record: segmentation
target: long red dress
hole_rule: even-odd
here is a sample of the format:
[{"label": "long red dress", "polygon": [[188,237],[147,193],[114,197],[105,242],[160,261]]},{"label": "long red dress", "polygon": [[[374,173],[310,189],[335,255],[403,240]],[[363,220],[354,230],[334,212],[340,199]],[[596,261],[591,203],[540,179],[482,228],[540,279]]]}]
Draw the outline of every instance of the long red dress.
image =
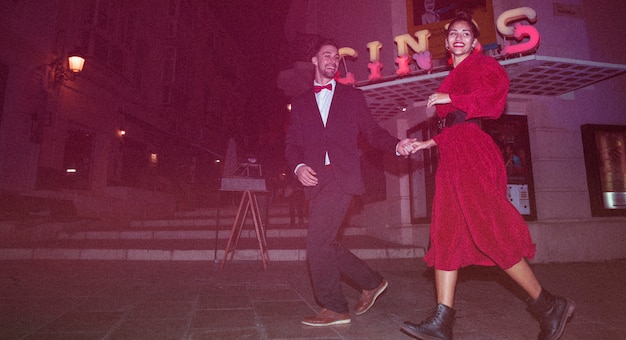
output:
[{"label": "long red dress", "polygon": [[[506,270],[519,262],[524,257],[531,259],[535,256],[535,246],[532,242],[527,224],[517,210],[506,197],[507,176],[501,151],[490,136],[473,123],[462,123],[443,129],[434,139],[439,149],[439,161],[437,170],[430,236],[431,245],[424,259],[429,266],[448,271],[471,265],[498,266]],[[437,92],[448,93],[451,99],[451,104],[437,105],[437,114],[441,118],[454,111],[461,110],[467,114],[466,119],[477,118],[497,119],[503,113],[509,86],[508,77],[503,67],[494,59],[479,53],[474,53],[458,64],[443,81]]]}]

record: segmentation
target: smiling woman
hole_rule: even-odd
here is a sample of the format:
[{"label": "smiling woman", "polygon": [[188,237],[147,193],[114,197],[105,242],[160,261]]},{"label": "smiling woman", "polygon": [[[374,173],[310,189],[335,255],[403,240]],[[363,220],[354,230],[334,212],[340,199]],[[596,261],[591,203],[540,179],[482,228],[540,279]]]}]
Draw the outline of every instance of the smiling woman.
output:
[{"label": "smiling woman", "polygon": [[445,47],[452,59],[453,67],[457,66],[467,57],[473,52],[477,44],[480,33],[475,25],[470,22],[458,21],[457,22],[453,21],[449,27],[445,41]]},{"label": "smiling woman", "polygon": [[441,122],[441,131],[435,137],[413,144],[419,151],[437,147],[439,152],[430,230],[430,247],[424,258],[429,266],[434,267],[437,296],[436,312],[419,324],[406,321],[402,331],[420,339],[452,339],[456,312],[454,308],[455,292],[460,268],[474,265],[499,267],[526,292],[529,312],[539,321],[541,329],[539,339],[557,340],[563,333],[568,319],[574,312],[575,306],[573,300],[553,295],[543,288],[527,261],[535,256],[536,249],[523,217],[507,198],[507,173],[500,149],[489,135],[481,129],[480,120],[496,120],[504,111],[510,83],[506,71],[496,60],[481,53],[473,53],[479,33],[478,28],[467,13],[458,13],[448,26],[445,45],[452,59],[453,69],[428,101],[427,107],[435,106]]}]

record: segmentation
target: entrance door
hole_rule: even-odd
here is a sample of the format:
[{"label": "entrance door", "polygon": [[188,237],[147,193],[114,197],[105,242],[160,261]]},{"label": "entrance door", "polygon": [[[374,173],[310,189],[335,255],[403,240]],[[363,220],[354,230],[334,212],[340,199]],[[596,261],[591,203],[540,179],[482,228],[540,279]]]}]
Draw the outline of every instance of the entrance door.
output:
[{"label": "entrance door", "polygon": [[[411,223],[429,223],[431,219],[431,208],[434,195],[435,181],[435,175],[437,164],[437,148],[431,148],[412,154],[409,158],[409,179],[410,189]],[[421,141],[431,139],[437,132],[436,119],[430,119],[419,124],[407,131],[407,137],[414,138]]]},{"label": "entrance door", "polygon": [[[526,116],[512,115],[504,115],[497,120],[483,120],[480,127],[491,136],[502,151],[506,166],[508,179],[507,196],[509,200],[526,220],[536,220],[536,209],[534,195],[534,188],[527,121]],[[435,176],[438,158],[438,148],[434,147],[411,155],[409,165],[409,175],[411,202],[411,215],[412,223],[429,223],[431,216],[431,207],[434,196]],[[407,136],[421,140],[431,139],[437,132],[436,117],[417,125],[407,131]]]},{"label": "entrance door", "polygon": [[63,162],[64,178],[64,187],[70,189],[90,189],[90,172],[92,163],[93,143],[93,136],[88,132],[80,130],[69,130],[65,145]]}]

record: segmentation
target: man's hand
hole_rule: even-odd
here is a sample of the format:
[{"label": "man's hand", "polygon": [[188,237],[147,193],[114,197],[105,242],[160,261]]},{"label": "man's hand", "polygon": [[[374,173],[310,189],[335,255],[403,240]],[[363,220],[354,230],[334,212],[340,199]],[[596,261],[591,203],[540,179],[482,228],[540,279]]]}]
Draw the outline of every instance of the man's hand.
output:
[{"label": "man's hand", "polygon": [[418,140],[414,138],[406,138],[397,143],[396,152],[402,156],[406,157],[415,152],[416,152],[414,144]]},{"label": "man's hand", "polygon": [[301,165],[297,170],[296,174],[299,181],[305,186],[315,186],[318,184],[318,180],[316,176],[316,173],[310,166],[306,165]]}]

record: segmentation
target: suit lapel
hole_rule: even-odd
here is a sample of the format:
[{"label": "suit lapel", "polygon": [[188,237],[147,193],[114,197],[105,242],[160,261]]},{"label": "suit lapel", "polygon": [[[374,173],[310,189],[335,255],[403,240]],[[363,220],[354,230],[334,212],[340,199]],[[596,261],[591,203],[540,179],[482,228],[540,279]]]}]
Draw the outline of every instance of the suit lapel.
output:
[{"label": "suit lapel", "polygon": [[306,109],[305,108],[305,112],[311,113],[307,119],[311,122],[312,126],[319,127],[322,131],[324,128],[324,126],[320,111],[316,101],[315,94],[313,94],[313,89],[311,89],[310,93],[307,97],[304,104]]},{"label": "suit lapel", "polygon": [[342,108],[341,110],[342,105],[342,99],[344,96],[340,94],[343,90],[338,82],[334,92],[329,111],[329,114],[327,119],[326,126],[327,128],[334,121],[337,119],[337,115],[342,113]]}]

